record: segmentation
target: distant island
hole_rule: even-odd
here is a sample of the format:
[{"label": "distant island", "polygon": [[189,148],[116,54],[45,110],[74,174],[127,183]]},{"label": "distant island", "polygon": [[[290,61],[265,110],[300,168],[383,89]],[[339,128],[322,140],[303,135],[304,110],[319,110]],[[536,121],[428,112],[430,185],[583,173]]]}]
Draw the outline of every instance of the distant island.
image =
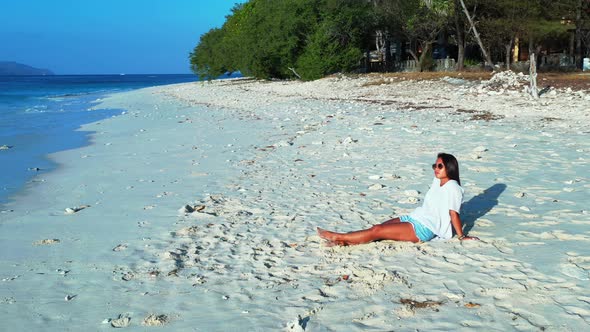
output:
[{"label": "distant island", "polygon": [[36,68],[26,65],[15,62],[5,61],[0,61],[0,76],[25,76],[50,75],[54,75],[54,73],[47,69],[42,69]]}]

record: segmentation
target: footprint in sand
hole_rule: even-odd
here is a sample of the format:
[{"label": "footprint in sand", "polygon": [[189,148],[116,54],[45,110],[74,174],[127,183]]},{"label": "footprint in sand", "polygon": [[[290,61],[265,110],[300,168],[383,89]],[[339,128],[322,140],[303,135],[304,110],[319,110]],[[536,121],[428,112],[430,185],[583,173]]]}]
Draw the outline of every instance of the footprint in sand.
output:
[{"label": "footprint in sand", "polygon": [[563,264],[561,267],[561,272],[566,275],[576,279],[583,280],[590,280],[590,277],[589,272],[575,265],[571,264]]},{"label": "footprint in sand", "polygon": [[571,252],[567,252],[569,257],[567,263],[561,264],[560,269],[562,273],[570,277],[580,280],[590,280],[590,274],[587,268],[588,266],[589,257],[579,256],[575,253]]}]

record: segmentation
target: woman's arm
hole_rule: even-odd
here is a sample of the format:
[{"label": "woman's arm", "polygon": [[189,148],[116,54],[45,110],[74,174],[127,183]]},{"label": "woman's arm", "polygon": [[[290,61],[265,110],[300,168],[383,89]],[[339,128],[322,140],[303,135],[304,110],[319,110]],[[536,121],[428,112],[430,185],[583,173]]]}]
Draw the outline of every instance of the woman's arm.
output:
[{"label": "woman's arm", "polygon": [[453,210],[449,210],[452,225],[455,230],[457,235],[460,240],[478,240],[480,239],[476,237],[472,237],[464,235],[462,228],[462,224],[459,213]]}]

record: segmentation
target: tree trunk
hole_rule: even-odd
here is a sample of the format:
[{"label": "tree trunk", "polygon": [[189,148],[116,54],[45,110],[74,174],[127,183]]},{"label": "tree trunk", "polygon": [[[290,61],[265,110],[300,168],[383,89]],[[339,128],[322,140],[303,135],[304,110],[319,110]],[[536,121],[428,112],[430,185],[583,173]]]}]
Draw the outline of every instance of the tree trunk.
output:
[{"label": "tree trunk", "polygon": [[464,34],[463,23],[461,19],[460,20],[461,14],[461,10],[459,9],[459,5],[458,0],[454,0],[455,2],[455,26],[457,42],[458,49],[457,62],[457,71],[464,71],[465,44],[465,38]]},{"label": "tree trunk", "polygon": [[570,48],[568,54],[569,56],[574,57],[576,54],[576,46],[575,48],[576,42],[576,35],[577,34],[573,33],[570,36]]},{"label": "tree trunk", "polygon": [[412,49],[409,49],[408,51],[416,63],[416,65],[419,71],[421,72],[420,61],[420,60]]},{"label": "tree trunk", "polygon": [[386,71],[390,71],[393,68],[392,63],[393,63],[391,53],[391,43],[388,37],[389,37],[387,33],[386,32],[385,45],[385,49],[384,47],[385,53],[385,69]]},{"label": "tree trunk", "polygon": [[520,41],[519,37],[515,37],[514,44],[514,49],[512,61],[513,63],[519,61],[519,57]]},{"label": "tree trunk", "polygon": [[463,71],[464,69],[465,51],[465,45],[464,43],[460,43],[458,46],[458,50],[457,69],[459,71]]},{"label": "tree trunk", "polygon": [[509,42],[509,43],[505,45],[506,50],[505,48],[506,53],[505,54],[506,66],[506,70],[510,70],[511,58],[511,54],[512,46],[514,39],[514,37],[512,37]]},{"label": "tree trunk", "polygon": [[533,98],[537,99],[539,98],[537,86],[537,71],[536,66],[535,53],[532,53],[529,55],[530,63],[529,75],[530,79],[530,91]]},{"label": "tree trunk", "polygon": [[575,43],[576,49],[575,54],[576,68],[583,70],[582,42],[582,38],[581,34],[582,24],[582,10],[583,0],[578,0],[576,11],[576,20],[575,39]]},{"label": "tree trunk", "polygon": [[459,0],[461,4],[465,14],[467,18],[474,33],[474,35],[484,57],[484,60],[487,66],[492,66],[492,61],[481,40],[478,32],[466,7],[463,0]]},{"label": "tree trunk", "polygon": [[368,48],[366,49],[365,64],[365,71],[366,73],[370,73],[371,72],[370,63],[371,65],[370,58],[370,49]]},{"label": "tree trunk", "polygon": [[432,44],[431,42],[427,42],[426,44],[425,42],[422,48],[422,52],[419,61],[419,70],[421,73],[424,69],[424,63],[426,59],[429,55],[430,49],[431,51]]},{"label": "tree trunk", "polygon": [[462,71],[464,70],[465,52],[465,45],[466,44],[462,43],[458,45],[458,52],[457,69],[458,71]]},{"label": "tree trunk", "polygon": [[378,53],[380,57],[380,61],[384,61],[383,56],[384,55],[383,48],[384,44],[383,31],[379,30],[377,31],[376,32],[376,37],[375,42],[377,53]]}]

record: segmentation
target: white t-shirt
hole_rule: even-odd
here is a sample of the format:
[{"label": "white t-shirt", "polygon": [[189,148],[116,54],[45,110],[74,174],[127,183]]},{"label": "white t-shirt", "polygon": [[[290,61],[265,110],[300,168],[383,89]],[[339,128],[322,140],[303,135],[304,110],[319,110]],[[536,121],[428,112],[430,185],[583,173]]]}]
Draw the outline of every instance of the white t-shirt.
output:
[{"label": "white t-shirt", "polygon": [[434,178],[430,188],[426,194],[423,205],[412,212],[410,216],[418,221],[433,232],[437,236],[441,239],[446,240],[452,238],[452,228],[449,210],[453,210],[459,213],[463,197],[464,189],[454,180],[450,180],[444,185],[440,187],[440,179]]}]

